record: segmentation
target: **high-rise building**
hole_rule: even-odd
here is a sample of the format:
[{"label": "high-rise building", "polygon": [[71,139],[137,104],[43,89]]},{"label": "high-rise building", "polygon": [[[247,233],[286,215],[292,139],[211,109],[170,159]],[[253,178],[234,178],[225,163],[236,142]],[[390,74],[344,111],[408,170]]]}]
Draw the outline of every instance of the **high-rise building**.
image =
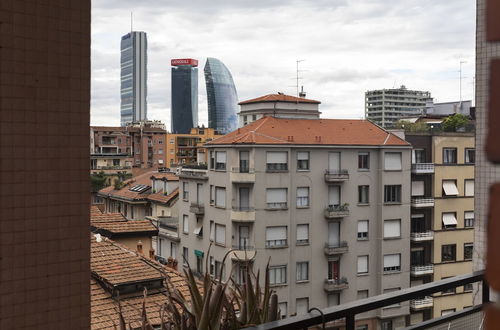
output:
[{"label": "high-rise building", "polygon": [[121,126],[124,126],[128,123],[147,120],[147,38],[145,32],[134,31],[122,36],[121,43],[121,86],[120,90],[121,96]]},{"label": "high-rise building", "polygon": [[190,134],[191,128],[198,126],[198,61],[194,59],[172,59],[171,62],[172,69],[171,86],[171,129],[172,133]]},{"label": "high-rise building", "polygon": [[204,70],[207,94],[208,108],[208,123],[210,128],[213,128],[217,131],[224,134],[228,133],[236,129],[238,124],[237,116],[238,100],[237,93],[231,73],[225,65],[219,60],[215,58],[207,58]]},{"label": "high-rise building", "polygon": [[392,128],[394,122],[398,121],[401,117],[415,116],[423,113],[426,106],[426,102],[431,99],[431,93],[422,91],[408,90],[404,85],[399,88],[391,89],[386,89],[367,91],[365,94],[365,118],[384,128]]}]

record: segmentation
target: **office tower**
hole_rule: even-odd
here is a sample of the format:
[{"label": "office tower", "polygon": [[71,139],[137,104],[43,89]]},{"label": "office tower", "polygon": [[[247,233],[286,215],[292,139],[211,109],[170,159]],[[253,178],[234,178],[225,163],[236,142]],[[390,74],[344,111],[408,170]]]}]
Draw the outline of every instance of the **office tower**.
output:
[{"label": "office tower", "polygon": [[[230,249],[234,249],[225,262],[225,277],[227,281],[231,267],[234,280],[241,283],[245,260],[253,260],[254,271],[263,271],[270,257],[270,281],[279,298],[280,308],[286,316],[306,313],[309,307],[323,308],[409,287],[410,255],[410,175],[411,145],[365,120],[303,119],[278,118],[267,116],[205,144],[210,154],[208,170],[183,168],[179,176],[179,234],[181,241],[179,249],[195,271],[204,272],[207,258],[211,274],[221,270],[224,256]],[[365,323],[357,319],[358,325],[391,322],[397,327],[405,325],[405,315],[409,314],[409,304],[403,304],[364,314]],[[209,257],[206,249],[213,242]]]},{"label": "office tower", "polygon": [[147,37],[145,32],[133,31],[123,36],[121,40],[121,86],[120,90],[121,96],[121,126],[125,126],[128,123],[147,120]]},{"label": "office tower", "polygon": [[207,94],[208,110],[208,123],[210,127],[223,134],[228,133],[236,129],[238,124],[237,115],[238,99],[236,90],[232,76],[227,67],[219,60],[215,58],[207,58],[204,70]]},{"label": "office tower", "polygon": [[171,127],[172,133],[189,134],[192,128],[198,126],[198,61],[194,59],[171,59],[172,70],[171,84]]},{"label": "office tower", "polygon": [[89,177],[90,61],[91,2],[87,0],[73,1],[46,0],[39,2],[17,0],[0,2],[1,29],[0,72],[1,79],[0,130],[0,294],[0,329],[90,329],[90,302]]},{"label": "office tower", "polygon": [[426,102],[431,100],[431,93],[422,91],[408,90],[404,85],[399,88],[393,89],[386,89],[367,91],[365,94],[365,118],[384,128],[393,128],[393,123],[404,117],[419,115],[423,113],[426,106]]}]

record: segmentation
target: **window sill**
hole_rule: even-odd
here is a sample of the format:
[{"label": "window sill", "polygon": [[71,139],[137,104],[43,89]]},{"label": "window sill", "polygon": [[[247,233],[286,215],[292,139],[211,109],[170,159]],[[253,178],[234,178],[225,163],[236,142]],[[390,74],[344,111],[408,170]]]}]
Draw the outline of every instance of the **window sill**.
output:
[{"label": "window sill", "polygon": [[308,242],[298,242],[297,241],[296,246],[307,246],[311,244]]},{"label": "window sill", "polygon": [[287,245],[283,245],[281,246],[267,246],[264,248],[269,249],[284,249],[290,247]]},{"label": "window sill", "polygon": [[225,172],[228,170],[222,169],[214,169],[215,172]]},{"label": "window sill", "polygon": [[386,240],[397,240],[401,239],[401,236],[397,236],[399,237],[386,237],[388,238],[384,237],[383,239]]},{"label": "window sill", "polygon": [[276,287],[286,287],[287,285],[287,283],[281,283],[277,284],[271,284],[268,286],[273,287],[275,288]]},{"label": "window sill", "polygon": [[397,270],[399,271],[383,271],[383,274],[386,275],[400,274],[401,272],[401,270]]},{"label": "window sill", "polygon": [[189,199],[183,199],[185,198],[181,199],[186,202],[189,202]]},{"label": "window sill", "polygon": [[357,273],[356,275],[359,277],[369,276],[369,273]]},{"label": "window sill", "polygon": [[369,238],[357,238],[357,241],[369,241]]},{"label": "window sill", "polygon": [[225,244],[215,242],[214,245],[217,246],[222,247],[226,247]]},{"label": "window sill", "polygon": [[298,206],[295,208],[300,209],[308,209],[311,207],[309,206]]},{"label": "window sill", "polygon": [[266,170],[266,173],[286,173],[290,171],[287,170]]},{"label": "window sill", "polygon": [[297,172],[310,172],[310,169],[297,169]]},{"label": "window sill", "polygon": [[402,172],[402,169],[398,170],[390,170],[384,169],[384,172]]},{"label": "window sill", "polygon": [[183,232],[184,235],[189,235],[189,232]]},{"label": "window sill", "polygon": [[358,172],[368,172],[371,170],[368,168],[366,169],[362,168],[358,168]]},{"label": "window sill", "polygon": [[277,211],[284,210],[288,210],[288,207],[284,208],[266,208],[263,210],[270,211]]},{"label": "window sill", "polygon": [[357,206],[363,207],[364,206],[370,206],[370,203],[357,203]]},{"label": "window sill", "polygon": [[215,205],[211,205],[215,208],[220,209],[224,209],[225,211],[226,207],[224,207]]},{"label": "window sill", "polygon": [[401,205],[403,204],[400,202],[384,202],[385,207],[386,206]]},{"label": "window sill", "polygon": [[296,284],[300,284],[309,283],[309,280],[300,280],[296,281]]}]

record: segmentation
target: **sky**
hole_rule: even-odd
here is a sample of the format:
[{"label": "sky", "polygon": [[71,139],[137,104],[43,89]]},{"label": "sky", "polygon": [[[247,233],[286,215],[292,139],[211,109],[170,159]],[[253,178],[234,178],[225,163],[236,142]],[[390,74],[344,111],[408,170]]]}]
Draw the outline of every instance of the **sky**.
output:
[{"label": "sky", "polygon": [[462,99],[472,99],[475,62],[475,1],[465,0],[264,0],[191,0],[185,1],[163,0],[92,0],[92,38],[91,125],[119,126],[120,117],[120,39],[131,30],[130,16],[133,11],[133,31],[146,31],[148,40],[148,119],[160,120],[170,127],[170,59],[175,58],[194,58],[199,60],[199,125],[208,123],[206,90],[203,68],[207,57],[215,57],[222,61],[232,73],[240,101],[278,92],[296,95],[296,61],[300,59],[299,85],[304,86],[308,98],[321,101],[320,109],[323,118],[364,118],[364,92],[368,90],[405,86],[409,89],[430,91],[436,102],[457,101],[460,97],[460,62],[465,61],[462,65]]}]

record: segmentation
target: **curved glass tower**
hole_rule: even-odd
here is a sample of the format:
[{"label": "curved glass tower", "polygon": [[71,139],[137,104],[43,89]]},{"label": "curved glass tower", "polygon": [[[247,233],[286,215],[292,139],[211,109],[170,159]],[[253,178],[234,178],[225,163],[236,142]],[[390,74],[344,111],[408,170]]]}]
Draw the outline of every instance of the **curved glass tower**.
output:
[{"label": "curved glass tower", "polygon": [[221,61],[215,58],[207,58],[204,70],[207,91],[208,111],[208,122],[209,126],[224,134],[228,133],[236,129],[238,125],[237,113],[238,103],[238,99],[236,90],[231,73]]}]

